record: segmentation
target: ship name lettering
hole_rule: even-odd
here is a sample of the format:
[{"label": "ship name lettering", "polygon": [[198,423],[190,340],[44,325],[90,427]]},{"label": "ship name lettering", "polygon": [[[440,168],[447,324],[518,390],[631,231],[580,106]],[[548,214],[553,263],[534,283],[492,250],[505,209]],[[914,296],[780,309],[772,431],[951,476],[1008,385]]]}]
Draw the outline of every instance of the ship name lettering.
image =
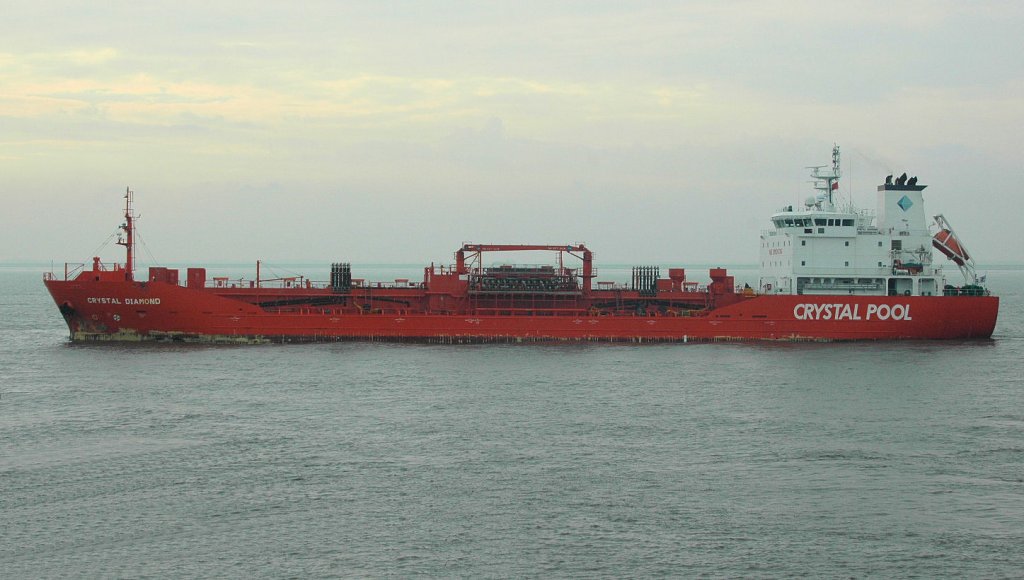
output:
[{"label": "ship name lettering", "polygon": [[794,317],[798,320],[862,320],[859,308],[860,304],[850,304],[837,303],[833,304],[799,304],[794,307]]},{"label": "ship name lettering", "polygon": [[87,303],[92,304],[107,304],[120,305],[122,304],[121,300],[117,298],[107,297],[87,297]]},{"label": "ship name lettering", "polygon": [[863,318],[860,312],[860,304],[827,303],[821,304],[806,303],[795,305],[793,313],[796,320],[877,320],[912,321],[909,304],[867,304]]},{"label": "ship name lettering", "polygon": [[134,305],[159,305],[161,300],[160,298],[125,298],[125,304]]},{"label": "ship name lettering", "polygon": [[912,320],[910,313],[910,304],[897,304],[893,305],[883,304],[869,304],[867,308],[867,317],[869,321],[873,316],[878,320],[899,320],[908,321]]},{"label": "ship name lettering", "polygon": [[162,299],[158,298],[129,298],[127,297],[122,299],[114,297],[87,297],[87,303],[90,304],[128,305],[151,305],[153,306],[160,305]]}]

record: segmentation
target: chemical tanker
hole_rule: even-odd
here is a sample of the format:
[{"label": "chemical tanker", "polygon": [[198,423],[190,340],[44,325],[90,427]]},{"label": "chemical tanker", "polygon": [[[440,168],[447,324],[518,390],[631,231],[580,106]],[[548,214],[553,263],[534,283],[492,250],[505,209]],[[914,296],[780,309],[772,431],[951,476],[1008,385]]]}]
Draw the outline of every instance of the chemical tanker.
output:
[{"label": "chemical tanker", "polygon": [[[726,269],[710,268],[708,282],[692,281],[683,268],[668,268],[664,278],[658,266],[635,266],[629,283],[598,281],[591,250],[582,244],[552,245],[465,244],[455,253],[453,265],[427,266],[421,281],[370,282],[354,277],[350,263],[332,263],[329,280],[317,283],[304,277],[262,280],[258,261],[255,280],[208,278],[205,268],[187,268],[183,281],[177,268],[151,267],[143,280],[135,272],[135,219],[132,191],[126,191],[122,232],[117,243],[126,249],[125,263],[65,264],[63,279],[51,272],[43,279],[69,328],[71,341],[269,342],[363,340],[450,342],[591,341],[702,341],[757,340],[811,341],[990,338],[997,319],[998,299],[983,287],[966,247],[943,215],[934,215],[933,232],[924,213],[923,186],[904,174],[877,187],[877,212],[840,208],[833,198],[840,178],[839,149],[834,148],[832,166],[812,167],[816,193],[801,206],[786,206],[771,216],[771,228],[761,234],[759,286],[738,288]],[[551,252],[552,266],[490,264],[483,256],[508,251]],[[957,266],[964,283],[951,284],[933,259],[933,247]]]}]

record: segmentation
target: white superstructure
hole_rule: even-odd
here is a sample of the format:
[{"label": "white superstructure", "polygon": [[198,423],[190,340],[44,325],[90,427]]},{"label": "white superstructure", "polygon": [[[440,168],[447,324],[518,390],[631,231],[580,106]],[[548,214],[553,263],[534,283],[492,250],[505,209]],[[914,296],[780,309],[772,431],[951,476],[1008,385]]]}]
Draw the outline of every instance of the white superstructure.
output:
[{"label": "white superstructure", "polygon": [[924,210],[923,190],[926,188],[904,174],[893,183],[890,175],[877,191],[877,213],[849,208],[837,209],[833,197],[841,174],[839,148],[834,147],[832,168],[814,167],[811,174],[818,194],[807,199],[803,207],[787,206],[772,216],[772,228],[761,235],[761,263],[760,292],[768,294],[839,295],[909,295],[919,296],[942,295],[945,284],[941,267],[933,265],[932,238]]}]

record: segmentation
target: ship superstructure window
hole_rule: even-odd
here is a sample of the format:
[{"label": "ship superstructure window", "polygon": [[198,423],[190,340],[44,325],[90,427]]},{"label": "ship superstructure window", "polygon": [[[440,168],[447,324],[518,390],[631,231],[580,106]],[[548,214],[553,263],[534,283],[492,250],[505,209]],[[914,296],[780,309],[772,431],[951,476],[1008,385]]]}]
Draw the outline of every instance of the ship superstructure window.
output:
[{"label": "ship superstructure window", "polygon": [[806,246],[806,240],[801,240],[801,244],[802,246]]},{"label": "ship superstructure window", "polygon": [[824,228],[818,228],[818,232],[819,234],[823,234],[825,230]]},{"label": "ship superstructure window", "polygon": [[846,219],[842,220],[842,225],[845,226],[853,226],[854,224],[854,220],[852,219]]},{"label": "ship superstructure window", "polygon": [[813,221],[815,221],[815,225],[820,226],[825,226],[827,219],[817,218]]},{"label": "ship superstructure window", "polygon": [[849,241],[845,241],[845,246],[848,247],[849,247],[850,244]]},{"label": "ship superstructure window", "polygon": [[892,240],[891,243],[891,249],[894,250],[902,250],[902,240]]}]

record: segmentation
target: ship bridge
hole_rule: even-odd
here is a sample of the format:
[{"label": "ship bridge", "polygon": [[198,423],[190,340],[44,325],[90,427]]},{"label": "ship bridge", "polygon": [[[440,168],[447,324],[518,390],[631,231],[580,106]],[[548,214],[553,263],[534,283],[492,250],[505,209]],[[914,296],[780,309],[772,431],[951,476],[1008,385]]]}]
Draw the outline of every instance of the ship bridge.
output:
[{"label": "ship bridge", "polygon": [[904,174],[894,182],[891,175],[878,187],[877,212],[856,209],[850,204],[840,210],[834,198],[840,175],[838,147],[834,147],[832,169],[811,168],[817,194],[807,198],[803,206],[786,206],[771,216],[772,228],[761,233],[761,264],[760,291],[773,294],[870,295],[933,295],[942,293],[945,283],[941,269],[933,264],[932,241],[924,211],[923,190],[927,187]]}]

